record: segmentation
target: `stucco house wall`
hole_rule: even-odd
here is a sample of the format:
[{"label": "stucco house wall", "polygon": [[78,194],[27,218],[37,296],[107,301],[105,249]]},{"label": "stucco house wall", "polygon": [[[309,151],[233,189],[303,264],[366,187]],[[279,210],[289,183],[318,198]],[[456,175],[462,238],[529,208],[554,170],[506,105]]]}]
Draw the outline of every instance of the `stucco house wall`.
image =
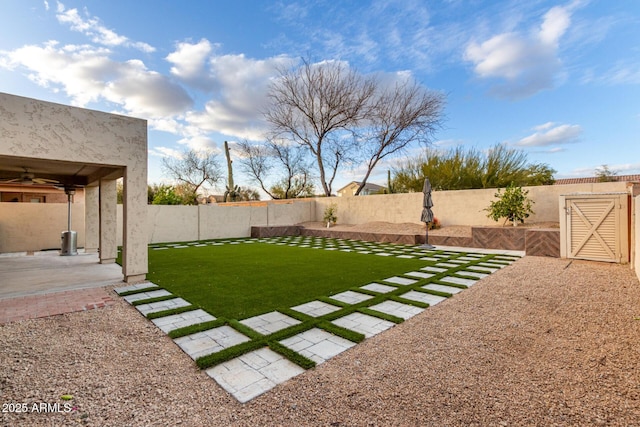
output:
[{"label": "stucco house wall", "polygon": [[[125,207],[123,216],[124,236],[123,274],[126,280],[133,281],[144,278],[148,269],[146,216],[147,212],[147,126],[144,120],[21,97],[0,92],[0,160],[28,165],[28,161],[37,161],[41,164],[56,163],[59,167],[88,165],[97,172],[85,177],[87,185],[99,185],[101,193],[99,206],[84,206],[88,211],[101,211],[99,227],[90,227],[92,233],[99,229],[100,252],[101,260],[115,260],[117,222],[116,217],[115,179],[123,176],[125,189]],[[68,174],[81,173],[81,169],[74,168],[75,173],[69,169]]]}]

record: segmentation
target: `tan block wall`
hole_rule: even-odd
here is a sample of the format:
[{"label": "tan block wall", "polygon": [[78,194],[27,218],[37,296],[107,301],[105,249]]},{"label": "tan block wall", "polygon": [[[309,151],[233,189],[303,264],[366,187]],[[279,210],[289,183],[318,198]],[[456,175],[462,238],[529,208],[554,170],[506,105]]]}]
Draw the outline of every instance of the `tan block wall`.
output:
[{"label": "tan block wall", "polygon": [[[269,201],[257,203],[243,203],[188,206],[148,205],[147,215],[148,243],[173,242],[240,237],[251,237],[251,226],[271,226],[295,224],[314,220],[315,208],[315,202],[312,198],[294,201]],[[118,205],[118,244],[122,245],[122,205]]]},{"label": "tan block wall", "polygon": [[[410,193],[408,194],[374,195],[366,196],[320,198],[316,199],[315,219],[320,222],[323,218],[324,211],[329,204],[334,203],[338,206],[338,224],[357,224],[375,221],[398,223],[419,223],[422,209],[422,193]],[[496,225],[497,223],[489,218],[485,210],[495,198],[496,189],[473,189],[475,190],[437,191],[432,192],[433,212],[443,225],[464,225],[473,226]],[[559,206],[558,201],[560,195],[578,192],[613,192],[626,191],[626,182],[612,182],[610,183],[580,184],[549,186],[525,187],[529,192],[528,197],[534,201],[533,208],[534,213],[525,221],[530,222],[559,222]]]},{"label": "tan block wall", "polygon": [[[66,204],[47,204],[13,203],[0,203],[0,253],[6,253],[44,250],[48,249],[61,248],[61,232],[66,231],[68,223],[68,208]],[[72,207],[72,229],[78,233],[77,247],[84,247],[85,233],[84,204],[74,203]]]}]

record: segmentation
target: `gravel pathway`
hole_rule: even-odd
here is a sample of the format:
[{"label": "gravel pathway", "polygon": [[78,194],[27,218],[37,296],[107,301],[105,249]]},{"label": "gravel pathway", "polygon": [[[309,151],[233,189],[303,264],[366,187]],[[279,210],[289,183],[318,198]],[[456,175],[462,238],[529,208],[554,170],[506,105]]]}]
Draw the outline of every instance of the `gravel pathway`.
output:
[{"label": "gravel pathway", "polygon": [[368,340],[242,406],[195,365],[166,335],[119,298],[114,305],[101,309],[0,325],[0,402],[5,410],[12,403],[61,403],[62,394],[72,394],[70,413],[1,413],[2,425],[75,425],[102,426],[180,425],[241,426],[299,425],[303,426],[426,425],[450,426],[581,425],[631,426],[640,422],[640,284],[628,266],[547,258],[527,257],[485,278],[471,288]]}]

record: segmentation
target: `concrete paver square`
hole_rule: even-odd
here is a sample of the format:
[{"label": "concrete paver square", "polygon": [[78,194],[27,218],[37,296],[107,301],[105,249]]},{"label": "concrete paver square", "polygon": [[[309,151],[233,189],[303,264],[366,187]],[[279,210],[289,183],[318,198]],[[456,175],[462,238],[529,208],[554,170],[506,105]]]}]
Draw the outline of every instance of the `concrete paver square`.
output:
[{"label": "concrete paver square", "polygon": [[181,298],[176,298],[168,300],[152,303],[139,305],[135,307],[139,312],[146,316],[148,314],[176,308],[185,307],[191,305],[189,302]]},{"label": "concrete paver square", "polygon": [[341,309],[342,308],[316,300],[303,304],[294,307],[290,307],[294,310],[308,315],[312,317],[319,317],[324,315]]},{"label": "concrete paver square", "polygon": [[201,309],[195,310],[177,314],[154,319],[151,320],[156,326],[164,332],[167,333],[173,330],[196,324],[217,320],[216,318],[205,311]]},{"label": "concrete paver square", "polygon": [[348,315],[332,321],[332,323],[350,330],[362,333],[367,339],[394,326],[395,323],[361,313],[352,313]]},{"label": "concrete paver square", "polygon": [[133,294],[123,297],[127,302],[132,303],[136,301],[140,301],[142,300],[160,297],[172,295],[169,291],[162,289],[150,291]]},{"label": "concrete paver square", "polygon": [[417,277],[423,279],[429,278],[434,276],[434,274],[421,272],[417,271],[413,271],[403,274],[406,276]]},{"label": "concrete paver square", "polygon": [[294,351],[320,364],[357,344],[343,338],[339,337],[317,328],[314,328],[279,342]]},{"label": "concrete paver square", "polygon": [[206,373],[222,387],[239,401],[244,403],[273,388],[277,385],[303,372],[305,370],[280,355],[267,348],[262,348],[246,354],[208,369]]},{"label": "concrete paver square", "polygon": [[446,297],[439,296],[417,291],[410,291],[406,293],[399,296],[400,297],[411,300],[429,304],[431,306],[435,305],[447,299]]},{"label": "concrete paver square", "polygon": [[447,268],[443,268],[439,267],[427,266],[429,267],[424,267],[420,269],[423,271],[424,271],[436,273],[440,273],[448,270]]},{"label": "concrete paver square", "polygon": [[352,291],[346,291],[330,296],[330,298],[349,304],[356,304],[369,299],[373,298],[372,296]]},{"label": "concrete paver square", "polygon": [[469,287],[474,285],[477,281],[478,280],[466,279],[450,276],[446,276],[440,279],[441,282],[449,283],[452,283],[467,286]]},{"label": "concrete paver square", "polygon": [[242,320],[240,322],[261,334],[268,335],[297,324],[301,323],[300,321],[276,311],[275,311]]},{"label": "concrete paver square", "polygon": [[385,279],[382,279],[386,282],[402,285],[409,285],[413,284],[417,282],[417,280],[411,279],[406,278],[397,276],[393,276]]},{"label": "concrete paver square", "polygon": [[443,285],[435,284],[429,284],[421,287],[424,289],[427,289],[441,292],[445,292],[451,294],[456,294],[462,291],[464,289],[455,287]]},{"label": "concrete paver square", "polygon": [[459,267],[459,264],[456,264],[448,262],[441,262],[436,264],[434,264],[438,267],[444,267],[448,268]]},{"label": "concrete paver square", "polygon": [[363,289],[369,290],[374,292],[383,293],[387,293],[393,291],[397,289],[396,287],[382,284],[375,283],[371,283],[360,287]]},{"label": "concrete paver square", "polygon": [[489,274],[499,270],[500,268],[497,267],[493,268],[485,267],[477,265],[473,265],[473,266],[466,267],[466,269],[471,270],[473,270]]},{"label": "concrete paver square", "polygon": [[463,271],[459,271],[456,273],[463,275],[474,277],[481,279],[488,276],[488,274],[487,273],[483,273],[471,271],[461,270]]},{"label": "concrete paver square", "polygon": [[476,265],[479,266],[496,269],[500,269],[505,267],[507,265],[497,263],[485,262],[481,262]]},{"label": "concrete paver square", "polygon": [[421,257],[420,260],[426,261],[430,261],[434,262],[439,261],[439,259],[431,257]]},{"label": "concrete paver square", "polygon": [[200,357],[220,351],[224,349],[250,340],[249,338],[227,325],[220,327],[178,338],[174,340],[191,358],[195,360]]},{"label": "concrete paver square", "polygon": [[394,301],[388,300],[376,305],[369,307],[370,309],[405,319],[405,320],[410,318],[423,311],[423,309],[421,308],[406,304],[404,304]]},{"label": "concrete paver square", "polygon": [[158,288],[158,286],[150,282],[142,282],[144,283],[139,283],[137,284],[120,287],[114,289],[115,292],[120,295],[122,293],[136,290],[154,288]]}]

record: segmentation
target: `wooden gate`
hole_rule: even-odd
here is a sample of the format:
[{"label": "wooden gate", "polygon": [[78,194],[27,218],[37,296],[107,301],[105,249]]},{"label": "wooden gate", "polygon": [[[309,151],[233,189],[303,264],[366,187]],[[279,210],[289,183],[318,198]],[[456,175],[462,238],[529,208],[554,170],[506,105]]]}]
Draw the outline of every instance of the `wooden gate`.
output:
[{"label": "wooden gate", "polygon": [[564,234],[561,229],[561,239],[565,240],[564,248],[561,247],[561,257],[621,263],[629,263],[628,193],[603,193],[601,194],[577,194],[561,196],[561,202],[565,212],[564,225]]}]

